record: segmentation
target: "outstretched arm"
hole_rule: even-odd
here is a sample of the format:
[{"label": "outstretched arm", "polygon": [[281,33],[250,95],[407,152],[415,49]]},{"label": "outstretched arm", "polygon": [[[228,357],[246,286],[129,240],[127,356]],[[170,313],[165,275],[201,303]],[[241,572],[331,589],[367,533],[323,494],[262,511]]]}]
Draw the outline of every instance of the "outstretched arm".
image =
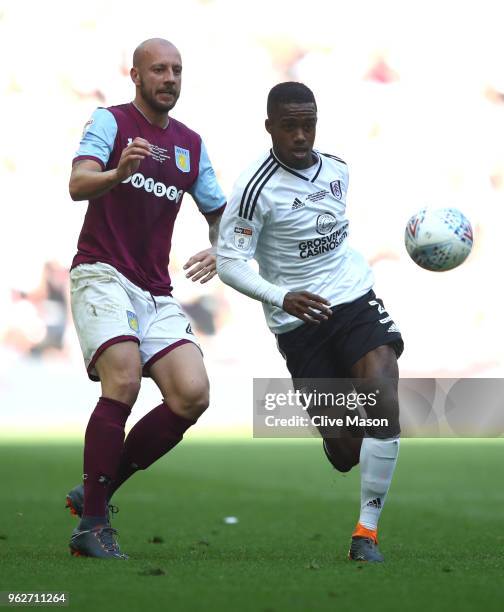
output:
[{"label": "outstretched arm", "polygon": [[198,252],[189,259],[184,266],[184,270],[188,270],[185,277],[191,278],[194,283],[199,280],[202,284],[207,282],[213,278],[216,274],[216,250],[219,232],[219,226],[222,215],[220,211],[219,213],[214,215],[208,214],[205,216],[209,226],[209,239],[212,246],[208,249]]},{"label": "outstretched arm", "polygon": [[221,217],[226,204],[226,198],[219,185],[205,146],[202,141],[198,176],[195,182],[189,190],[199,209],[204,214],[209,226],[209,237],[211,248],[198,252],[189,259],[184,266],[184,270],[187,270],[186,277],[191,278],[193,282],[199,281],[203,284],[212,279],[216,274],[216,253]]},{"label": "outstretched arm", "polygon": [[273,305],[300,319],[305,322],[316,324],[328,319],[332,312],[328,301],[319,296],[306,291],[294,292],[270,283],[263,278],[244,260],[226,257],[218,255],[217,260],[217,270],[220,280],[247,296],[265,303]]},{"label": "outstretched arm", "polygon": [[248,261],[254,257],[263,227],[269,223],[270,211],[259,198],[250,211],[242,210],[243,195],[246,191],[249,183],[249,174],[244,174],[237,182],[225,211],[220,226],[217,262],[217,272],[221,280],[238,291],[254,299],[277,307],[307,323],[317,324],[326,319],[332,314],[329,302],[320,296],[304,291],[291,291],[287,288],[271,283],[264,278],[249,265]]}]

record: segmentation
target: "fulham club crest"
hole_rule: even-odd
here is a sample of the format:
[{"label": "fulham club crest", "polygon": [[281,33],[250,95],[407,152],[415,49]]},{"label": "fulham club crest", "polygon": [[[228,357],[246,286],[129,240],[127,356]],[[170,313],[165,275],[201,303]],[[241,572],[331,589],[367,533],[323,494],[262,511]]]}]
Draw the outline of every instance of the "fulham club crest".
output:
[{"label": "fulham club crest", "polygon": [[341,180],[335,180],[330,183],[330,188],[332,193],[337,200],[341,200],[342,198]]}]

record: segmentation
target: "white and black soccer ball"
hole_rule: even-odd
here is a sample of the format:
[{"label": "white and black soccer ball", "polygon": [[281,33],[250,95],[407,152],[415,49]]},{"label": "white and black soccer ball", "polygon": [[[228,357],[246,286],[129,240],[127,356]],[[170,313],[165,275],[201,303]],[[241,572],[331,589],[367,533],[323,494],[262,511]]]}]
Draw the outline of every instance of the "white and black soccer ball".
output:
[{"label": "white and black soccer ball", "polygon": [[405,245],[408,253],[415,263],[426,270],[435,271],[446,271],[455,268],[464,262],[471,251],[473,243],[473,231],[470,223],[460,210],[453,208],[446,208],[434,209],[424,208],[409,219],[405,232]]}]

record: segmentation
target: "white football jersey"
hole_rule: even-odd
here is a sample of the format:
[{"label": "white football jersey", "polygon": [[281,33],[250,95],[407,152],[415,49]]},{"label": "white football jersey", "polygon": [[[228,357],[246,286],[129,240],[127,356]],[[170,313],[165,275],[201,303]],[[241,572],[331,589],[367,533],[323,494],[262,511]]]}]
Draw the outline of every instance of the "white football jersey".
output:
[{"label": "white football jersey", "polygon": [[[346,163],[337,157],[315,151],[318,163],[305,170],[298,170],[283,165],[271,150],[242,175],[236,183],[220,223],[218,255],[242,260],[257,259],[260,275],[269,282],[292,291],[308,291],[326,298],[332,306],[353,301],[368,292],[373,284],[373,275],[369,265],[361,254],[348,246],[349,224],[346,214],[346,197],[348,186],[348,171]],[[275,306],[263,303],[267,323],[273,333],[283,333],[301,325],[302,321]]]}]

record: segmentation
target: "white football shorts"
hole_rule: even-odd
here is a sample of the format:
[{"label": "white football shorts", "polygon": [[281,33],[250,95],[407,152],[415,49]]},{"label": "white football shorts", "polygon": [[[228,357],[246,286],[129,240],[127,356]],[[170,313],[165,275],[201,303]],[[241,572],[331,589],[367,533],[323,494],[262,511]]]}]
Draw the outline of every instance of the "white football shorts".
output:
[{"label": "white football shorts", "polygon": [[111,345],[124,341],[132,340],[138,342],[144,377],[149,375],[149,369],[155,361],[182,344],[190,342],[200,346],[192,331],[190,323],[178,302],[172,296],[153,296],[148,292],[141,289],[110,265],[101,262],[92,264],[82,264],[73,269],[70,274],[71,284],[71,300],[72,312],[88,375],[92,380],[99,381],[95,366],[96,361],[103,351]]}]

